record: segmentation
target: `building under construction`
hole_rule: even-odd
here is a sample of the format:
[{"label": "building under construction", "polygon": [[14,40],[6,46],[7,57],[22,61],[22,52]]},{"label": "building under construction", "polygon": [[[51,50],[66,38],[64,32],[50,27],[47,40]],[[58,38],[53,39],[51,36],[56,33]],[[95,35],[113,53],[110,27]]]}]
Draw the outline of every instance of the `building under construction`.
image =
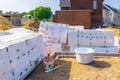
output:
[{"label": "building under construction", "polygon": [[0,16],[2,16],[6,18],[10,21],[11,21],[14,26],[21,26],[21,22],[20,15],[18,14],[0,14]]}]

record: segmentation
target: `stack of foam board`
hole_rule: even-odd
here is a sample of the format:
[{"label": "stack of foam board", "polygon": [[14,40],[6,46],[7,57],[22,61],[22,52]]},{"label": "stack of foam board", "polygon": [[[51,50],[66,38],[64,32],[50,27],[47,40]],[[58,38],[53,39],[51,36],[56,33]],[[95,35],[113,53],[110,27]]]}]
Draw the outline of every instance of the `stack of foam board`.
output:
[{"label": "stack of foam board", "polygon": [[7,52],[5,48],[2,48],[0,51],[0,79],[3,80],[14,80],[14,74],[13,76],[12,72],[9,61],[7,54]]},{"label": "stack of foam board", "polygon": [[78,40],[79,38],[78,42],[78,45],[83,46],[90,46],[90,31],[89,30],[83,31],[85,30],[79,30],[78,33],[79,31],[78,36],[79,34]]},{"label": "stack of foam board", "polygon": [[100,31],[94,30],[96,31],[92,30],[90,33],[91,39],[90,37],[91,41],[90,39],[91,45],[89,46],[104,46],[105,44],[105,40],[106,42],[105,38],[106,36],[104,31]]},{"label": "stack of foam board", "polygon": [[69,29],[72,30],[84,30],[84,26],[80,25],[78,26],[69,26]]},{"label": "stack of foam board", "polygon": [[0,79],[3,80],[24,80],[25,77],[36,67],[36,63],[39,63],[45,56],[45,45],[43,40],[43,36],[39,35],[41,34],[31,33],[18,33],[14,34],[3,36],[0,37],[0,42],[1,40],[0,47],[0,60],[1,58],[0,63]]},{"label": "stack of foam board", "polygon": [[[67,33],[69,26],[70,25],[65,24],[61,24],[49,22],[41,22],[39,29],[39,32],[43,33],[44,36],[46,41],[48,42],[59,43],[66,43]],[[64,39],[63,40],[63,38],[64,38]]]},{"label": "stack of foam board", "polygon": [[79,38],[78,33],[79,33],[78,30],[69,30],[68,33],[68,45],[71,46],[77,46],[78,44],[78,39],[79,41],[78,36]]},{"label": "stack of foam board", "polygon": [[104,45],[107,46],[113,46],[115,41],[114,38],[115,38],[114,35],[114,31],[112,31],[109,30],[104,32],[105,34],[105,38],[104,36],[105,40]]},{"label": "stack of foam board", "polygon": [[66,43],[67,41],[67,33],[69,25],[65,24],[59,24],[61,23],[57,24],[59,23],[45,22],[41,22],[39,29],[39,33],[40,31],[44,36],[44,38],[46,42],[46,48],[47,52],[60,52],[62,49],[62,43]]},{"label": "stack of foam board", "polygon": [[54,52],[61,52],[62,50],[61,46],[62,47],[63,46],[59,43],[48,43],[47,41],[46,46],[46,50],[48,54]]},{"label": "stack of foam board", "polygon": [[8,35],[10,33],[0,30],[0,36]]},{"label": "stack of foam board", "polygon": [[6,32],[11,33],[34,33],[34,31],[23,28],[11,28],[13,29],[6,30]]},{"label": "stack of foam board", "polygon": [[4,31],[0,31],[0,36],[5,35],[5,32]]},{"label": "stack of foam board", "polygon": [[70,51],[74,52],[75,49],[79,47],[89,47],[95,50],[95,52],[102,53],[115,53],[119,50],[118,49],[115,45],[114,47],[115,40],[114,42],[114,31],[110,30],[104,30],[106,31],[102,30],[70,30],[68,34],[68,44],[70,48]]}]

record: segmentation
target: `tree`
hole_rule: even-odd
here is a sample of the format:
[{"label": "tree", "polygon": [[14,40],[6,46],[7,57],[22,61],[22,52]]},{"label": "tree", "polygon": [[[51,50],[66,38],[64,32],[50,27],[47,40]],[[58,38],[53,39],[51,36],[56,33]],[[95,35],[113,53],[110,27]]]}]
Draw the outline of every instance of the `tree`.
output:
[{"label": "tree", "polygon": [[21,12],[23,13],[19,13],[21,17],[22,17],[28,13],[26,12]]},{"label": "tree", "polygon": [[34,16],[34,12],[36,11],[32,10],[31,10],[27,13],[29,14],[33,16]]},{"label": "tree", "polygon": [[34,9],[28,12],[28,14],[29,14],[35,17],[35,18],[43,20],[44,19],[48,19],[52,16],[52,12],[50,7],[46,7],[40,6],[38,7],[37,7]]},{"label": "tree", "polygon": [[14,12],[10,11],[8,12],[5,13],[7,14],[12,14]]}]

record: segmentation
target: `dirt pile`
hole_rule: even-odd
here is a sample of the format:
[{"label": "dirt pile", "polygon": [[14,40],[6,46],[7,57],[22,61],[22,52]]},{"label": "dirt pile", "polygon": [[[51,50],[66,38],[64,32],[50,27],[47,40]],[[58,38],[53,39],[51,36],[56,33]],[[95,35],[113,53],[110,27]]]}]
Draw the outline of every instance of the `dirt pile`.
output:
[{"label": "dirt pile", "polygon": [[25,26],[29,26],[29,27],[38,29],[40,24],[40,20],[36,19],[22,19],[22,25]]},{"label": "dirt pile", "polygon": [[35,31],[39,31],[37,30],[39,29],[31,27],[27,26],[21,26],[24,28]]},{"label": "dirt pile", "polygon": [[12,23],[7,19],[1,16],[0,17],[0,30],[6,30],[14,27]]}]

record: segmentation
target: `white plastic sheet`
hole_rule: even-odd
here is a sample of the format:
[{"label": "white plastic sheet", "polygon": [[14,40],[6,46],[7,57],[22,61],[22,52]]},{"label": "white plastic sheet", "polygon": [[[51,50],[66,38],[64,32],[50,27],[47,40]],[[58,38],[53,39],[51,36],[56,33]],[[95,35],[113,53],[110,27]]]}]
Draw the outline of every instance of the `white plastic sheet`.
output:
[{"label": "white plastic sheet", "polygon": [[6,30],[6,32],[13,33],[34,33],[34,31],[23,28],[11,28],[13,29]]},{"label": "white plastic sheet", "polygon": [[[73,51],[74,53],[75,48],[80,47],[89,47],[95,50],[95,52],[102,53],[116,53],[118,51],[117,44],[119,47],[118,43],[119,45],[117,38],[114,37],[114,31],[112,30],[78,30],[80,31],[75,30],[71,30],[70,32],[69,30],[68,37],[68,44],[70,47],[70,51]],[[117,46],[114,46],[115,45]]]},{"label": "white plastic sheet", "polygon": [[1,31],[0,29],[0,36],[2,36],[6,35],[6,32],[5,31]]},{"label": "white plastic sheet", "polygon": [[[61,23],[57,24],[59,23],[46,22],[42,22],[40,23],[39,32],[42,33],[43,33],[44,37],[47,42],[58,43],[66,43],[67,38],[67,34],[68,26],[70,25],[64,24],[59,24]],[[63,40],[63,38],[64,38],[64,39]]]},{"label": "white plastic sheet", "polygon": [[74,45],[74,46],[78,44],[79,37],[78,34],[78,30],[69,30],[68,35],[68,44],[69,46]]},{"label": "white plastic sheet", "polygon": [[84,26],[80,25],[81,26],[70,26],[70,29],[75,30],[84,30]]},{"label": "white plastic sheet", "polygon": [[106,43],[105,41],[105,46],[113,46],[113,45],[115,41],[114,40],[114,31],[112,30],[108,30],[104,32],[105,34],[105,39]]},{"label": "white plastic sheet", "polygon": [[61,52],[62,50],[62,45],[59,43],[48,43],[47,41],[46,46],[46,52]]},{"label": "white plastic sheet", "polygon": [[[15,80],[23,80],[25,78],[25,76],[27,76],[35,68],[35,64],[36,62],[40,62],[45,57],[45,54],[46,52],[45,52],[45,44],[44,44],[43,37],[40,34],[37,34],[37,33],[22,33],[22,34],[16,33],[16,34],[13,34],[8,36],[7,34],[6,36],[1,36],[0,39],[3,42],[0,44],[0,61],[2,61],[2,60],[7,60],[7,62],[5,62],[5,65],[6,67],[4,67],[4,62],[0,62],[0,65],[3,66],[3,68],[2,67],[0,68],[0,72],[3,70],[5,71],[5,69],[3,69],[3,68],[6,68],[7,66],[6,73],[5,72],[4,73],[8,75],[8,78],[6,78],[6,75],[2,75],[2,72],[0,76],[0,79],[4,80],[5,78],[6,80],[14,80],[14,79],[12,79],[11,75],[13,75],[13,78],[15,78]],[[12,72],[8,73],[7,72],[9,72],[7,69],[10,69]],[[19,36],[18,36],[19,35]],[[2,64],[3,64],[3,65]],[[9,74],[9,75],[8,74]],[[9,78],[9,79],[8,79]]]}]

